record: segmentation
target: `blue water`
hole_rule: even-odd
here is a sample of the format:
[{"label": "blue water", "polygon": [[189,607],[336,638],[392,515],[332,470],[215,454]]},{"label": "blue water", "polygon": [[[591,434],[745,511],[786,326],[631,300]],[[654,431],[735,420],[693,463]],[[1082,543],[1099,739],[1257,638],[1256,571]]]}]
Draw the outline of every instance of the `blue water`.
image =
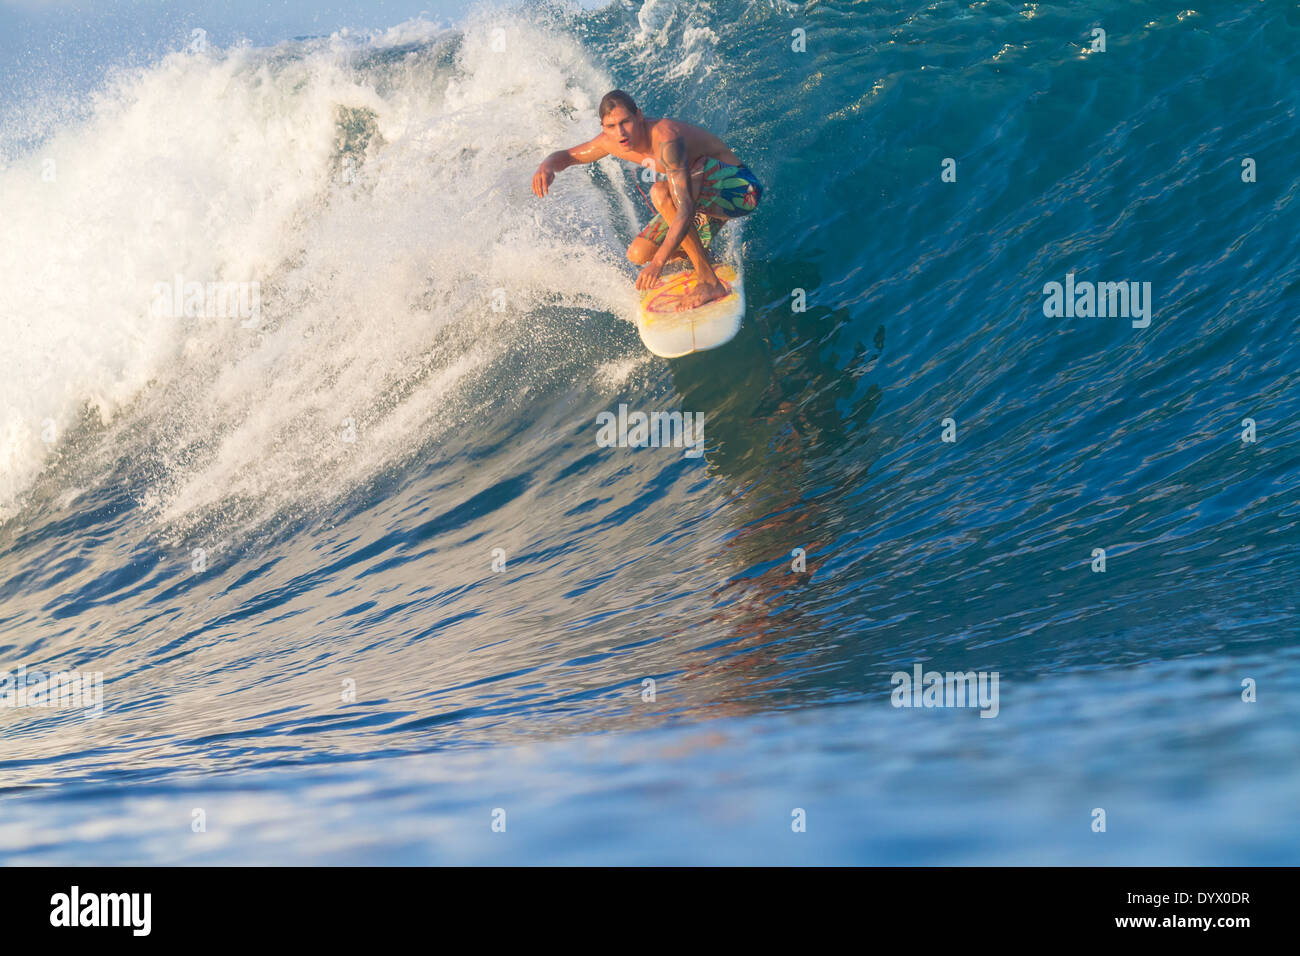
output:
[{"label": "blue water", "polygon": [[[102,672],[104,712],[0,707],[0,863],[938,863],[1294,864],[1300,854],[1300,605],[1300,215],[1300,10],[1295,3],[901,3],[645,2],[600,7],[478,8],[366,30],[187,45],[188,29],[103,51],[98,72],[49,63],[64,82],[43,96],[29,55],[0,116],[0,204],[7,222],[0,286],[0,670]],[[639,344],[625,246],[648,216],[628,169],[611,160],[562,173],[543,202],[527,186],[542,155],[594,136],[598,97],[619,85],[647,109],[714,129],[765,183],[764,203],[727,240],[743,264],[749,307],[740,337],[720,351],[669,362]],[[705,414],[705,453],[597,445],[597,415],[619,408]],[[174,278],[260,282],[261,320],[154,316],[153,289]],[[998,673],[998,709],[892,707],[893,673],[924,670]],[[1048,317],[1044,285],[1075,281],[1151,283],[1150,325],[1119,317]]]}]

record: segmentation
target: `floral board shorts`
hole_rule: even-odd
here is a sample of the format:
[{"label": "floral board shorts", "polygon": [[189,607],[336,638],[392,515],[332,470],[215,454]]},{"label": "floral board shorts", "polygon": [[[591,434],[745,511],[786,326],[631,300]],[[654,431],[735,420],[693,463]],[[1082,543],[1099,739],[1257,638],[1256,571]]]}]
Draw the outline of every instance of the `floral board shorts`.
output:
[{"label": "floral board shorts", "polygon": [[[755,209],[761,199],[763,187],[748,167],[725,164],[709,156],[703,160],[703,176],[697,201],[695,223],[702,244],[707,248],[715,234],[727,220],[747,215]],[[658,245],[662,244],[669,226],[657,212],[638,236]]]}]

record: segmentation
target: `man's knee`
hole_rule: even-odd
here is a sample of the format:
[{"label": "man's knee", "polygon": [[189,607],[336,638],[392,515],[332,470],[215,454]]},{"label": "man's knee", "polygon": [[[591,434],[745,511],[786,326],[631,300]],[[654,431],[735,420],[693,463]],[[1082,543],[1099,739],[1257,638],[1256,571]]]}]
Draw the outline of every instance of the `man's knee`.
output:
[{"label": "man's knee", "polygon": [[638,237],[630,245],[627,250],[627,257],[634,264],[642,265],[648,262],[653,256],[657,248],[654,244],[643,238]]},{"label": "man's knee", "polygon": [[665,180],[658,180],[651,186],[650,195],[652,200],[660,202],[667,200],[670,196],[669,188]]}]

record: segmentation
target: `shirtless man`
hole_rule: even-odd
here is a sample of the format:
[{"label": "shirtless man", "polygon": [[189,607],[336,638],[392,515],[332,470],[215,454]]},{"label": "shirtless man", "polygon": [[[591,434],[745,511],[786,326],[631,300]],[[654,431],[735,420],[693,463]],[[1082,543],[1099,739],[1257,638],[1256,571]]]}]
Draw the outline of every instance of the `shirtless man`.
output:
[{"label": "shirtless man", "polygon": [[603,131],[589,142],[548,155],[531,180],[534,193],[544,198],[556,173],[576,164],[590,163],[610,154],[656,171],[667,178],[654,183],[649,196],[658,212],[627,249],[628,259],[644,266],[635,282],[638,290],[654,287],[667,261],[682,248],[695,270],[697,283],[693,292],[682,298],[679,309],[688,309],[727,295],[729,290],[717,276],[705,250],[713,235],[727,220],[749,214],[759,202],[763,188],[754,175],[722,141],[708,131],[677,120],[644,116],[629,95],[618,89],[604,95],[598,110]]}]

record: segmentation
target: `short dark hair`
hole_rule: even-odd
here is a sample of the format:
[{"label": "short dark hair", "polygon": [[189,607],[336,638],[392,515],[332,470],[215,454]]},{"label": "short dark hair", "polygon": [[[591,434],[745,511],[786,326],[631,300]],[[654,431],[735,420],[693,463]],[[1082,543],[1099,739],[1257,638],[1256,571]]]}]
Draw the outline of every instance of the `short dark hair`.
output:
[{"label": "short dark hair", "polygon": [[617,107],[621,106],[634,114],[640,111],[630,95],[623,91],[616,89],[605,94],[599,105],[598,113],[601,120],[610,112]]}]

